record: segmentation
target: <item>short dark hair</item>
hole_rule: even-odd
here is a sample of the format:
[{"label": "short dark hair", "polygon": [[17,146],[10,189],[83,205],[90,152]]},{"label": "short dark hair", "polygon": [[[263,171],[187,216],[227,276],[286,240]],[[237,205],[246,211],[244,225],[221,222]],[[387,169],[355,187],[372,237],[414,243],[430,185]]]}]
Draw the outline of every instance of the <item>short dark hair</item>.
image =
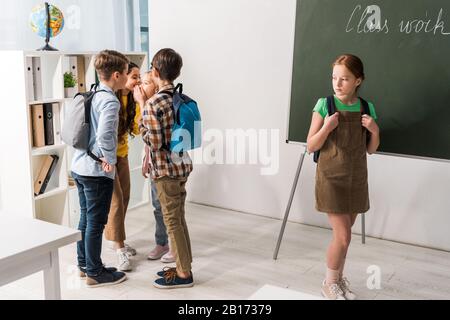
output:
[{"label": "short dark hair", "polygon": [[173,82],[180,74],[181,69],[183,65],[183,62],[181,57],[177,52],[169,48],[165,48],[158,51],[153,58],[152,63],[152,68],[155,68],[159,73],[161,79]]},{"label": "short dark hair", "polygon": [[105,80],[109,80],[114,72],[122,73],[126,68],[129,62],[129,60],[126,56],[119,52],[112,50],[103,50],[96,56],[94,66],[101,79]]}]

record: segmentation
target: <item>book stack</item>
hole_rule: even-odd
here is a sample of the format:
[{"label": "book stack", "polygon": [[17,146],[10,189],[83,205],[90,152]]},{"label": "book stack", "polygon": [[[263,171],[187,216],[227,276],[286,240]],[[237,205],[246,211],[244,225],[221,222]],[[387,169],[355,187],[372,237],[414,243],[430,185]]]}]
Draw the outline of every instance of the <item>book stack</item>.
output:
[{"label": "book stack", "polygon": [[61,144],[61,133],[59,103],[45,103],[41,104],[32,105],[31,108],[33,147],[41,147],[50,145]]},{"label": "book stack", "polygon": [[36,196],[40,195],[44,193],[46,189],[51,177],[55,170],[59,157],[56,155],[46,155],[43,163],[40,169],[37,177],[34,182],[34,195]]}]

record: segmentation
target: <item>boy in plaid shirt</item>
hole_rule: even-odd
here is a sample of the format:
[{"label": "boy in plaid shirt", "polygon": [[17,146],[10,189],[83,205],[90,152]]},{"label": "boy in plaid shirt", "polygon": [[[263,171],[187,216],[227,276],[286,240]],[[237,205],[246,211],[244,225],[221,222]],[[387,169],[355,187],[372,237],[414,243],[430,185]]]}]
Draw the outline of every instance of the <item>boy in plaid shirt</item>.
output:
[{"label": "boy in plaid shirt", "polygon": [[[191,160],[187,152],[179,153],[172,153],[169,148],[171,139],[171,130],[174,123],[173,104],[172,94],[174,89],[173,81],[179,76],[182,65],[182,57],[172,49],[162,49],[154,57],[152,62],[151,75],[153,81],[159,89],[157,93],[146,102],[139,105],[144,105],[140,129],[144,141],[150,148],[150,169],[151,177],[155,183],[170,241],[171,247],[176,258],[176,268],[171,268],[156,273],[161,277],[154,282],[154,286],[158,288],[184,288],[193,286],[193,279],[191,270],[192,256],[190,240],[185,218],[185,207],[186,191],[185,186],[189,175],[193,168]],[[142,88],[135,87],[135,96],[137,101],[144,102],[145,98]]]}]

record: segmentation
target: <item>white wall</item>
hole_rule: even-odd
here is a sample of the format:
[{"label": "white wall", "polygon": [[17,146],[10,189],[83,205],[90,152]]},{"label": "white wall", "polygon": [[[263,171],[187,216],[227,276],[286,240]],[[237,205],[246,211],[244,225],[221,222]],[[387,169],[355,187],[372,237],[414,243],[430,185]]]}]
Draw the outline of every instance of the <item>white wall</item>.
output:
[{"label": "white wall", "polygon": [[[288,145],[284,142],[289,108],[291,71],[294,31],[295,0],[274,1],[276,0],[151,0],[149,11],[151,56],[161,47],[172,47],[183,55],[185,65],[180,79],[185,85],[186,92],[196,98],[201,109],[205,129],[215,128],[222,130],[233,128],[279,129],[279,171],[277,175],[266,176],[260,175],[260,165],[196,165],[189,181],[188,198],[192,201],[282,219],[298,161],[303,148],[298,145]],[[389,156],[375,155],[369,159],[371,209],[366,216],[367,233],[376,237],[450,250],[450,196],[450,163],[409,159]],[[314,165],[309,155],[305,162],[289,220],[320,226],[328,226],[326,217],[314,211]],[[358,220],[354,231],[360,231]],[[274,245],[278,234],[273,234]]]}]

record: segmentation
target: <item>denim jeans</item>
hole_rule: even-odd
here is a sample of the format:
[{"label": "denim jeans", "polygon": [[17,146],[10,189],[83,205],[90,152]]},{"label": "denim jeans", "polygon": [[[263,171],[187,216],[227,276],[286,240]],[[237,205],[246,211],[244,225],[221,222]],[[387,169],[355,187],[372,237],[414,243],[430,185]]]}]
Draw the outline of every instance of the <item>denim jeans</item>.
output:
[{"label": "denim jeans", "polygon": [[151,184],[151,188],[152,204],[154,208],[155,224],[155,241],[157,245],[164,246],[168,244],[168,237],[165,225],[160,202],[157,195],[156,185],[152,180]]},{"label": "denim jeans", "polygon": [[77,185],[80,205],[80,219],[78,228],[81,232],[82,236],[82,240],[77,242],[78,266],[85,268],[88,276],[96,276],[102,271],[103,267],[101,258],[102,238],[104,228],[107,222],[113,192],[114,180],[106,177],[90,177],[78,175],[72,171],[72,175]]}]

